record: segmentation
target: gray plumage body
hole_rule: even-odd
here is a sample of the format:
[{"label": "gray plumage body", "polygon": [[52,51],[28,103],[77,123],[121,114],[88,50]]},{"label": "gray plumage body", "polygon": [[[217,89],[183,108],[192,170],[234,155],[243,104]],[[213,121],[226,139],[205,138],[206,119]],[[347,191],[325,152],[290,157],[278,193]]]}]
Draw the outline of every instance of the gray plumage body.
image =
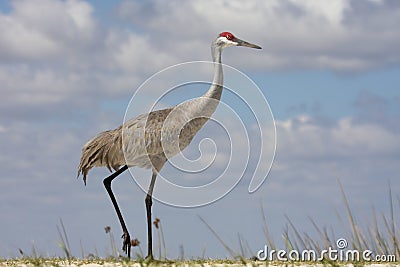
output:
[{"label": "gray plumage body", "polygon": [[[206,122],[211,114],[207,116],[207,114],[194,118],[187,116],[176,118],[178,114],[184,114],[182,110],[174,111],[174,107],[151,112],[148,114],[143,114],[113,130],[104,131],[100,133],[86,143],[82,150],[82,155],[78,170],[78,175],[83,173],[83,179],[86,185],[87,174],[91,168],[105,166],[111,171],[113,168],[116,172],[122,165],[127,165],[131,167],[135,166],[148,169],[151,168],[158,172],[169,157],[180,153],[176,149],[175,141],[179,141],[179,150],[182,150],[188,146],[193,138]],[[211,113],[214,111],[210,109],[207,113]],[[181,109],[178,105],[176,108]]]},{"label": "gray plumage body", "polygon": [[130,167],[152,168],[154,172],[159,172],[162,167],[167,160],[187,147],[197,133],[212,115],[216,109],[222,93],[222,84],[223,80],[222,71],[222,65],[219,63],[215,63],[215,75],[213,83],[208,91],[201,97],[186,101],[174,107],[143,114],[131,120],[115,129],[102,132],[97,135],[86,143],[82,150],[82,155],[78,170],[78,176],[82,173],[85,184],[89,170],[94,167],[106,166],[111,172],[113,168],[116,172],[121,166],[126,165]]},{"label": "gray plumage body", "polygon": [[145,200],[147,217],[148,247],[148,259],[153,260],[152,247],[152,238],[151,217],[152,195],[157,175],[167,160],[186,148],[196,134],[200,130],[217,108],[223,90],[223,72],[221,62],[221,54],[223,49],[229,46],[244,46],[259,49],[262,48],[239,39],[229,32],[222,32],[213,42],[211,48],[214,65],[214,76],[211,86],[203,96],[186,101],[174,107],[144,114],[130,120],[116,129],[102,132],[91,139],[84,145],[78,171],[78,178],[81,173],[86,186],[87,175],[91,168],[105,166],[110,170],[114,169],[116,171],[102,181],[109,195],[118,216],[123,232],[123,249],[130,258],[131,243],[130,236],[117,202],[111,188],[111,182],[129,167],[152,168],[152,175],[147,195]]}]

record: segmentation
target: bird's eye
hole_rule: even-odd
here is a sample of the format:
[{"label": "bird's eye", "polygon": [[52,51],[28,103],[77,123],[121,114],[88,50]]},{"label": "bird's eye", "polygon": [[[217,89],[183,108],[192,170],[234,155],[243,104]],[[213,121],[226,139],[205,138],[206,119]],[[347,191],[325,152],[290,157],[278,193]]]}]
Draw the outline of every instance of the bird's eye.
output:
[{"label": "bird's eye", "polygon": [[226,34],[226,38],[229,40],[232,40],[233,39],[233,35],[229,34],[227,36]]}]

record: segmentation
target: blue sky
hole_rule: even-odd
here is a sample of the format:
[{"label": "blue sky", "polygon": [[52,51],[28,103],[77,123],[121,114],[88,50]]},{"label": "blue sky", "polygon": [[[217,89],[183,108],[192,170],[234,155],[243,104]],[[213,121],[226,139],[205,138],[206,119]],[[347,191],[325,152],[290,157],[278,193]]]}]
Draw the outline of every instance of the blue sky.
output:
[{"label": "blue sky", "polygon": [[[399,70],[395,68],[386,68],[373,72],[350,74],[343,74],[324,71],[307,70],[301,71],[291,71],[262,75],[263,80],[256,75],[255,79],[259,80],[259,84],[265,87],[269,94],[270,103],[273,108],[275,116],[282,119],[295,115],[296,112],[302,112],[313,113],[318,112],[324,115],[335,119],[347,116],[355,116],[358,110],[355,104],[358,98],[367,92],[371,94],[389,101],[395,99],[398,94],[398,78]],[[282,97],[283,94],[291,97]]]},{"label": "blue sky", "polygon": [[[336,178],[341,180],[355,214],[361,221],[372,216],[372,206],[379,212],[388,212],[388,181],[394,196],[399,197],[400,129],[398,123],[400,112],[399,1],[384,0],[349,1],[345,0],[323,1],[206,1],[142,1],[18,0],[0,2],[0,80],[2,96],[0,100],[0,164],[2,171],[0,182],[0,211],[2,215],[0,231],[0,258],[17,256],[19,247],[29,255],[33,244],[43,255],[61,255],[56,227],[61,217],[67,229],[73,253],[80,257],[80,241],[86,254],[96,252],[103,257],[110,252],[109,241],[103,228],[109,224],[118,244],[121,230],[101,180],[110,173],[103,167],[90,171],[87,186],[75,179],[82,146],[96,133],[120,126],[132,94],[149,77],[164,68],[187,61],[210,60],[210,43],[220,32],[227,30],[248,41],[263,46],[262,50],[227,48],[223,55],[223,62],[243,72],[256,83],[268,101],[276,120],[277,138],[276,158],[266,181],[256,193],[248,194],[247,189],[251,174],[247,173],[235,188],[220,201],[198,208],[178,208],[155,202],[153,215],[161,218],[169,257],[178,258],[182,244],[187,258],[202,256],[204,249],[206,257],[221,258],[230,256],[197,216],[204,218],[226,242],[237,248],[237,233],[244,237],[253,251],[263,248],[265,241],[259,202],[263,204],[274,240],[280,244],[286,221],[283,215],[288,215],[300,231],[317,235],[306,217],[311,216],[322,226],[331,226],[338,235],[344,232],[334,210],[346,217]],[[138,237],[144,250],[146,237],[145,226],[144,193],[127,173],[113,184],[133,238]],[[192,176],[177,172],[167,165],[162,173],[188,183],[201,181],[202,175]],[[211,123],[200,135],[214,140],[216,144],[226,144]],[[143,102],[157,99],[166,88],[156,87],[143,94]],[[180,101],[196,94],[183,93],[170,101]],[[146,181],[150,173],[138,170],[137,175]],[[218,166],[207,173],[210,177],[222,170]],[[250,156],[250,170],[255,167],[255,158]],[[197,154],[196,143],[187,152]],[[224,146],[219,155],[223,158],[227,153]],[[222,97],[228,105],[229,94]],[[400,212],[397,204],[395,212]]]}]

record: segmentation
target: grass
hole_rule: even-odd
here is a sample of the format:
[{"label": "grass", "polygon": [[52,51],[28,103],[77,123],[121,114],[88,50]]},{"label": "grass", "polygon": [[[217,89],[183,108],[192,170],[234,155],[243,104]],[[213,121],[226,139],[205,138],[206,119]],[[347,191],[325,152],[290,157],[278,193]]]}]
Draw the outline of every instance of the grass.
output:
[{"label": "grass", "polygon": [[68,239],[68,235],[67,235],[65,227],[61,218],[60,219],[60,223],[62,231],[61,231],[59,226],[57,224],[57,228],[59,235],[60,240],[58,244],[61,249],[64,253],[66,258],[69,259],[72,257],[70,246]]},{"label": "grass", "polygon": [[[342,232],[347,234],[343,237],[348,241],[347,249],[360,251],[371,250],[373,256],[380,255],[393,255],[399,265],[400,255],[400,249],[399,245],[400,233],[398,221],[399,217],[395,212],[395,205],[400,206],[400,199],[398,195],[395,200],[389,182],[388,187],[389,214],[378,214],[373,208],[370,220],[365,220],[360,224],[360,220],[354,216],[342,185],[338,179],[339,188],[347,217],[343,218],[336,212],[338,218],[342,226]],[[20,257],[13,259],[0,259],[0,265],[15,266],[63,266],[72,265],[79,266],[87,264],[128,266],[134,264],[138,266],[148,266],[138,240],[132,240],[132,245],[137,246],[139,252],[133,255],[134,260],[130,261],[122,254],[117,246],[110,227],[105,227],[105,232],[109,236],[111,252],[107,258],[100,258],[92,254],[86,256],[81,244],[81,259],[76,258],[72,255],[66,229],[62,219],[57,227],[59,238],[58,244],[65,257],[55,258],[46,258],[39,255],[33,243],[31,255],[27,255],[19,249]],[[205,224],[211,233],[231,255],[231,259],[217,260],[205,259],[205,250],[201,259],[186,260],[184,256],[184,249],[182,245],[179,258],[173,261],[167,260],[167,249],[160,219],[156,218],[153,223],[157,233],[155,248],[155,255],[160,259],[150,264],[163,266],[172,265],[179,266],[240,265],[259,266],[260,262],[256,260],[255,254],[244,237],[238,234],[238,249],[236,250],[230,245],[225,242],[205,219],[198,217]],[[333,229],[319,226],[312,218],[308,218],[318,236],[313,238],[307,233],[302,233],[286,214],[287,223],[283,230],[283,240],[285,245],[282,249],[286,251],[297,250],[297,251],[312,250],[319,252],[329,248],[337,249],[338,245],[336,242],[339,238]],[[266,244],[270,250],[277,250],[278,247],[273,240],[268,227],[268,218],[261,204],[262,225]],[[331,261],[325,258],[319,263],[325,266],[339,266],[340,261]],[[264,266],[280,264],[278,262],[261,262]],[[299,262],[288,261],[282,264],[299,264]],[[355,266],[366,263],[362,261],[353,262]]]},{"label": "grass", "polygon": [[[347,233],[344,238],[349,244],[342,250],[356,250],[360,252],[371,250],[371,258],[383,255],[389,257],[390,261],[396,260],[399,264],[400,256],[400,249],[399,245],[400,235],[397,218],[394,213],[394,200],[389,182],[388,187],[389,215],[381,214],[378,215],[374,209],[372,212],[372,221],[367,221],[363,224],[359,224],[353,213],[342,185],[338,179],[339,189],[342,197],[342,201],[346,211],[347,217],[345,221],[336,211],[339,220],[342,225],[342,232]],[[316,222],[311,218],[309,218],[311,224],[317,232],[318,238],[313,238],[307,233],[301,233],[296,227],[289,217],[285,215],[287,223],[283,231],[283,238],[285,246],[281,249],[287,252],[295,250],[299,252],[312,250],[318,252],[325,250],[334,249],[339,250],[336,241],[344,237],[336,235],[333,229],[318,226]],[[245,240],[239,236],[239,251],[235,251],[232,247],[227,245],[210,225],[202,218],[200,218],[210,231],[233,258],[234,259],[247,262],[247,259],[254,259],[254,255]],[[277,250],[277,246],[271,236],[268,226],[268,221],[261,202],[261,210],[264,234],[269,251]],[[325,257],[322,262],[333,264]],[[360,259],[355,262],[363,262],[362,257]],[[400,208],[400,198],[397,198],[398,203]]]}]

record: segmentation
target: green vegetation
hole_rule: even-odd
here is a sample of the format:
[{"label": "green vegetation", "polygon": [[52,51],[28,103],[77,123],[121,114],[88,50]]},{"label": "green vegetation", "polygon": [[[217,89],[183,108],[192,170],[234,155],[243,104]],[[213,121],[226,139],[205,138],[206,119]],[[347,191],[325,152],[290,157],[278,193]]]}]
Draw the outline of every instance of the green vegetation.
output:
[{"label": "green vegetation", "polygon": [[[326,257],[317,261],[270,261],[257,261],[256,255],[242,236],[238,235],[239,251],[236,251],[222,239],[214,229],[203,218],[199,218],[227,251],[231,254],[231,259],[217,260],[206,259],[204,255],[201,259],[194,259],[188,260],[184,258],[183,250],[178,260],[167,260],[167,251],[161,221],[157,217],[153,223],[157,233],[157,239],[155,245],[155,255],[159,260],[149,262],[144,259],[140,243],[137,239],[132,240],[132,246],[138,247],[137,253],[133,255],[134,259],[130,261],[120,253],[110,227],[105,227],[105,233],[109,235],[111,252],[107,258],[100,258],[92,254],[86,255],[81,245],[81,260],[72,255],[66,229],[60,218],[60,224],[57,228],[59,235],[59,246],[65,256],[60,258],[45,258],[39,254],[33,245],[31,254],[27,255],[20,249],[20,258],[8,259],[0,259],[0,266],[80,266],[84,265],[117,266],[171,266],[238,266],[243,265],[252,266],[289,265],[294,266],[305,264],[324,266],[342,266],[349,262],[330,260]],[[395,216],[395,211],[396,202],[400,208],[400,196],[393,197],[390,185],[388,190],[389,214],[379,214],[372,209],[372,217],[360,224],[352,212],[342,185],[339,180],[339,187],[347,218],[343,219],[337,212],[338,218],[342,224],[345,241],[345,249],[363,251],[367,250],[371,251],[371,258],[382,255],[387,256],[386,263],[399,266],[400,254],[400,231],[398,222],[399,216]],[[283,250],[287,252],[295,250],[299,251],[312,250],[318,252],[329,249],[340,249],[338,239],[333,230],[318,226],[314,219],[308,218],[317,233],[317,237],[312,238],[309,234],[300,232],[290,218],[286,215],[287,225],[283,231],[284,246]],[[268,227],[267,217],[261,204],[262,221],[266,244],[270,250],[278,250],[272,239]],[[354,266],[361,266],[371,263],[360,258],[359,260],[349,261]],[[249,258],[248,254],[254,256]],[[384,259],[380,263],[385,263]]]}]

